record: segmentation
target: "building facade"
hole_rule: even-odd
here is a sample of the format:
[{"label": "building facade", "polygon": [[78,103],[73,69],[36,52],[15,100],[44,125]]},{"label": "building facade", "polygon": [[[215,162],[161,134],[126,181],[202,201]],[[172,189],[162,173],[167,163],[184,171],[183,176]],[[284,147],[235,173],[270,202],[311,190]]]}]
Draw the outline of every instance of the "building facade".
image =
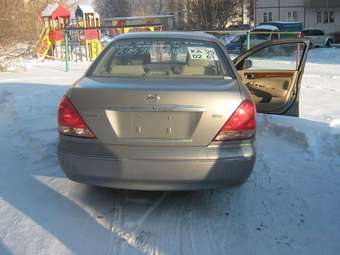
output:
[{"label": "building facade", "polygon": [[304,28],[309,29],[319,29],[323,30],[327,33],[336,33],[340,32],[340,0],[254,0],[254,12],[255,26],[262,22],[279,21],[296,21],[304,23]]}]

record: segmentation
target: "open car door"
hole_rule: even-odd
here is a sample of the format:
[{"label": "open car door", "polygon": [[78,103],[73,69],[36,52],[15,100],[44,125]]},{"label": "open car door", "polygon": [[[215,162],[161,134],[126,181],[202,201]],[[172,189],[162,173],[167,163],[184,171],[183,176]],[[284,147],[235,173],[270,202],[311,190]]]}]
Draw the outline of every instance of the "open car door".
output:
[{"label": "open car door", "polygon": [[283,115],[294,116],[299,116],[299,100],[300,86],[308,52],[308,42],[300,39],[291,39],[289,40],[275,40],[266,42],[258,45],[250,49],[238,57],[233,61],[241,79],[250,92],[257,107],[257,112]]}]

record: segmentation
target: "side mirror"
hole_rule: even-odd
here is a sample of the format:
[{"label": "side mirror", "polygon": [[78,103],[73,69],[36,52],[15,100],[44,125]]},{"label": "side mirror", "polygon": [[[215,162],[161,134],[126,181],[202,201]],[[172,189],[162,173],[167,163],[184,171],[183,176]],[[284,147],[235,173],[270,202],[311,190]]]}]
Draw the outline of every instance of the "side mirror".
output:
[{"label": "side mirror", "polygon": [[252,61],[250,59],[246,59],[244,60],[243,69],[250,69],[252,66]]}]

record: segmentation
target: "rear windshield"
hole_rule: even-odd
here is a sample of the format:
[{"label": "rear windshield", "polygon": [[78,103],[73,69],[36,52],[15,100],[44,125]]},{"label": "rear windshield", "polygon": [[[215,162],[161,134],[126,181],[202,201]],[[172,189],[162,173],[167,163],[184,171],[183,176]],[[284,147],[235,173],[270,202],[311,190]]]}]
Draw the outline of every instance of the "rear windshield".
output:
[{"label": "rear windshield", "polygon": [[99,77],[160,77],[183,78],[224,78],[232,75],[228,73],[226,62],[218,45],[210,42],[194,40],[174,39],[122,39],[112,43],[90,69],[88,76]]}]

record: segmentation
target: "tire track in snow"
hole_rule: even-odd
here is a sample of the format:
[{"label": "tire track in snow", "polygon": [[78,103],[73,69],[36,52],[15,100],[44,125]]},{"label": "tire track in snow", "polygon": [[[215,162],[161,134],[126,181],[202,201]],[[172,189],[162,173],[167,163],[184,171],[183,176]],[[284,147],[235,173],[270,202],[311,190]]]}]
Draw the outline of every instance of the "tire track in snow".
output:
[{"label": "tire track in snow", "polygon": [[7,89],[3,89],[0,94],[0,111],[1,113],[0,118],[2,118],[5,120],[1,122],[7,126],[11,125],[15,119],[17,113],[14,107],[13,106],[15,103],[14,99],[14,95],[9,91]]},{"label": "tire track in snow", "polygon": [[[133,248],[144,254],[157,254],[150,242],[149,238],[150,234],[143,229],[148,226],[147,222],[150,217],[155,214],[157,210],[162,203],[168,195],[168,193],[163,193],[153,201],[151,205],[148,206],[148,208],[138,208],[138,204],[133,205],[133,202],[129,201],[129,195],[133,194],[133,192],[126,191],[122,197],[121,195],[118,201],[114,201],[113,206],[115,208],[112,219],[111,227],[111,231],[114,235],[109,242],[108,247],[108,254],[127,254],[128,248]],[[142,212],[141,216],[138,215],[137,219],[133,219],[132,223],[130,218],[133,217],[131,209],[137,206],[137,211]]]},{"label": "tire track in snow", "polygon": [[[160,224],[155,224],[154,220],[151,223],[151,230],[147,220],[152,216],[157,219],[156,214],[163,209],[158,210],[169,194],[168,192],[164,192],[146,209],[144,213],[134,221],[125,223],[124,225],[131,234],[129,239],[127,243],[132,245],[136,247],[145,254],[158,254],[158,252],[155,248],[157,242],[151,245],[151,234],[156,237],[157,237],[155,229],[152,227],[156,226],[160,226]],[[123,244],[124,251],[126,251],[126,243]]]},{"label": "tire track in snow", "polygon": [[[164,250],[163,254],[194,254],[192,246],[192,242],[187,242],[189,234],[188,223],[186,216],[187,212],[187,207],[190,203],[192,196],[192,192],[177,192],[169,196],[161,209],[158,213],[158,222],[157,227],[155,230],[157,233],[157,238],[154,239],[155,246],[159,246]],[[192,211],[192,207],[188,209]]]},{"label": "tire track in snow", "polygon": [[[21,143],[18,143],[16,139],[10,139],[9,143],[13,145],[17,150],[21,158],[27,157],[34,165],[42,163],[44,164],[49,163],[43,167],[54,167],[57,165],[56,154],[56,140],[53,141],[51,138],[56,137],[57,129],[45,128],[39,130],[26,128],[25,127],[26,122],[34,117],[34,112],[32,112],[32,98],[25,95],[23,99],[21,96],[20,100],[25,100],[25,105],[17,104],[18,98],[9,91],[5,89],[0,95],[0,111],[2,105],[4,108],[6,122],[6,132],[9,137],[20,137]],[[52,135],[46,140],[42,139],[34,134],[38,133],[41,134],[45,132]],[[50,164],[52,159],[54,159],[52,165]],[[24,152],[29,150],[29,154]]]},{"label": "tire track in snow", "polygon": [[135,229],[135,230],[141,227],[143,224],[160,205],[165,199],[169,194],[169,192],[164,192],[146,211],[137,221],[133,223],[128,225],[127,227],[131,229]]},{"label": "tire track in snow", "polygon": [[192,194],[191,198],[190,209],[191,209],[188,223],[189,225],[189,233],[192,247],[194,254],[212,254],[216,255],[219,254],[223,254],[216,240],[217,237],[213,235],[212,225],[209,219],[210,217],[211,209],[209,205],[212,203],[212,197],[214,194],[214,192],[208,190],[206,191],[198,191]]},{"label": "tire track in snow", "polygon": [[123,222],[123,210],[121,198],[119,195],[118,199],[114,199],[111,207],[112,209],[112,216],[111,220],[110,229],[113,234],[113,235],[110,236],[108,243],[107,249],[107,253],[105,253],[109,255],[114,254],[120,255],[121,253],[121,243],[124,241],[115,233],[119,232]]},{"label": "tire track in snow", "polygon": [[187,215],[187,222],[189,231],[190,245],[191,248],[193,252],[193,254],[198,254],[198,250],[197,250],[195,245],[194,243],[193,230],[191,222],[192,222],[193,204],[193,198],[191,195],[191,199],[189,205],[192,207],[190,208],[189,209]]}]

